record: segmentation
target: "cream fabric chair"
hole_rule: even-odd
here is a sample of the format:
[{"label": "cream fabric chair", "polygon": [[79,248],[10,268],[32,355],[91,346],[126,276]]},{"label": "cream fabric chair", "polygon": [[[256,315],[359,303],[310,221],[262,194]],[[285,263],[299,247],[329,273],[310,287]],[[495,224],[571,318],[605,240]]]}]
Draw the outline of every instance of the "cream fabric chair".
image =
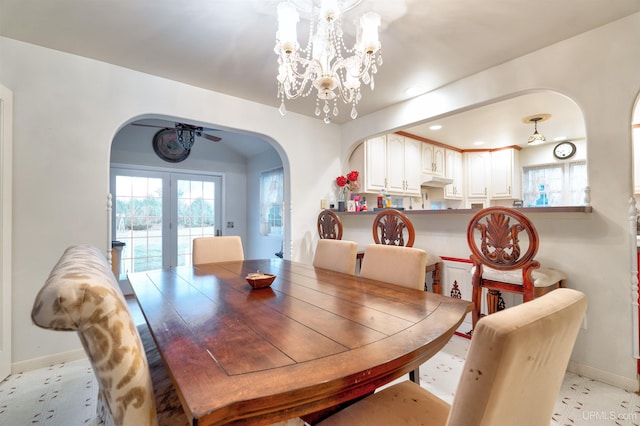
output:
[{"label": "cream fabric chair", "polygon": [[210,263],[244,260],[244,256],[242,242],[240,236],[218,236],[214,237],[199,237],[193,239],[192,264],[195,265]]},{"label": "cream fabric chair", "polygon": [[[132,425],[185,425],[189,423],[162,362],[156,362],[160,357],[149,335],[146,339],[150,343],[146,351],[122,293],[104,256],[97,248],[86,245],[70,246],[52,270],[46,282],[36,297],[31,315],[35,324],[43,328],[61,331],[76,330],[92,366],[99,386],[97,415],[105,425],[127,426]],[[147,356],[155,358],[154,371],[150,370]],[[161,382],[153,382],[152,378],[158,378]],[[145,327],[142,331],[148,334]]]},{"label": "cream fabric chair", "polygon": [[323,426],[342,425],[422,425],[481,426],[549,425],[558,394],[587,305],[586,296],[576,290],[561,288],[534,300],[480,319],[475,329],[461,378],[451,406],[426,390],[408,381],[389,387],[355,403],[319,424]]},{"label": "cream fabric chair", "polygon": [[365,249],[365,253],[360,274],[363,277],[420,290],[424,290],[424,277],[427,257],[427,253],[423,250],[415,248],[399,246],[378,244],[368,244]]},{"label": "cream fabric chair", "polygon": [[355,271],[358,247],[356,242],[344,240],[326,239],[320,239],[317,244],[313,262],[313,266],[353,275]]},{"label": "cream fabric chair", "polygon": [[[423,250],[411,247],[377,244],[371,244],[366,246],[360,276],[401,286],[412,288],[419,290],[424,290],[424,276],[427,259],[427,253]],[[420,379],[419,367],[410,372],[410,380],[419,385]]]}]

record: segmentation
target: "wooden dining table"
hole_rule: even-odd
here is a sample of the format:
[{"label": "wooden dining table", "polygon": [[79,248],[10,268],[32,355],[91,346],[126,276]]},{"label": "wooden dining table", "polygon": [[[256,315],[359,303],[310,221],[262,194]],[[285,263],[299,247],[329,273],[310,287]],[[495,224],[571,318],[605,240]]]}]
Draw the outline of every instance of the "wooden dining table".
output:
[{"label": "wooden dining table", "polygon": [[[447,343],[472,307],[471,302],[314,267],[310,265],[281,259],[267,259],[218,263],[128,274],[128,278],[185,411],[194,425],[245,424],[269,424],[291,418],[301,417],[311,423],[415,369],[434,355]],[[252,289],[245,277],[256,271],[277,275],[271,286],[263,289]]]}]

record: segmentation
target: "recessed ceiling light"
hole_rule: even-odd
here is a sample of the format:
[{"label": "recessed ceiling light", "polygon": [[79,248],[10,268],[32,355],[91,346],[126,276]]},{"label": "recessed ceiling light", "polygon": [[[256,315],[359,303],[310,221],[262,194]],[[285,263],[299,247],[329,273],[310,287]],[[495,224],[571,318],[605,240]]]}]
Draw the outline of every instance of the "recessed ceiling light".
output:
[{"label": "recessed ceiling light", "polygon": [[440,130],[442,127],[442,125],[433,125],[428,128],[431,130]]},{"label": "recessed ceiling light", "polygon": [[486,142],[482,141],[476,141],[472,143],[475,144],[473,145],[479,146],[484,144]]}]

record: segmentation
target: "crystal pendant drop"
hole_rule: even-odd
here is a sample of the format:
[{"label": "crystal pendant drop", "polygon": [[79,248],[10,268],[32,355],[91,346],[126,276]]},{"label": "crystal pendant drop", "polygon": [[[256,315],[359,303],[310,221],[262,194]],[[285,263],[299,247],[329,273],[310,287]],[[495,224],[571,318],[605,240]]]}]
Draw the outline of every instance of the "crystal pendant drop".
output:
[{"label": "crystal pendant drop", "polygon": [[354,104],[351,110],[350,116],[352,119],[356,119],[358,115],[357,108],[356,110],[355,104]]},{"label": "crystal pendant drop", "polygon": [[381,55],[377,57],[377,61],[376,61],[378,66],[381,66],[383,64],[383,60]]},{"label": "crystal pendant drop", "polygon": [[329,116],[325,116],[323,120],[324,123],[326,124],[330,124],[331,122],[331,120]]},{"label": "crystal pendant drop", "polygon": [[339,111],[337,107],[338,106],[334,106],[333,111],[333,115],[337,117],[339,113]]},{"label": "crystal pendant drop", "polygon": [[279,108],[279,111],[282,116],[285,116],[287,111],[285,105],[283,100]]},{"label": "crystal pendant drop", "polygon": [[330,112],[330,108],[327,102],[325,102],[325,104],[323,108],[323,112],[326,114],[328,114]]},{"label": "crystal pendant drop", "polygon": [[371,80],[370,85],[372,92],[374,89],[375,85],[374,81],[374,77],[375,76],[371,75]]},{"label": "crystal pendant drop", "polygon": [[316,104],[315,114],[316,116],[320,116],[321,112],[321,110],[318,104]]},{"label": "crystal pendant drop", "polygon": [[365,84],[369,84],[370,80],[370,77],[368,72],[367,72],[362,75],[362,80]]}]

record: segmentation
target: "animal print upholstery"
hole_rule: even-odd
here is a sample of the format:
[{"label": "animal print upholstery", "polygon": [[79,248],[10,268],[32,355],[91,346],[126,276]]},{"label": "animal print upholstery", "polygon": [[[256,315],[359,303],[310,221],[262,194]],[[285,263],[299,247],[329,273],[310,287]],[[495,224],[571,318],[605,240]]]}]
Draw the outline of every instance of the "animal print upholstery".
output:
[{"label": "animal print upholstery", "polygon": [[[43,328],[55,330],[76,330],[91,363],[99,384],[99,398],[104,405],[109,418],[104,419],[106,424],[123,425],[158,425],[155,399],[150,371],[144,347],[123,295],[104,256],[97,248],[87,245],[76,245],[68,248],[53,269],[44,285],[36,297],[31,315],[35,324]],[[183,424],[187,424],[187,418],[180,409]],[[168,391],[176,401],[175,392],[171,386]]]}]

